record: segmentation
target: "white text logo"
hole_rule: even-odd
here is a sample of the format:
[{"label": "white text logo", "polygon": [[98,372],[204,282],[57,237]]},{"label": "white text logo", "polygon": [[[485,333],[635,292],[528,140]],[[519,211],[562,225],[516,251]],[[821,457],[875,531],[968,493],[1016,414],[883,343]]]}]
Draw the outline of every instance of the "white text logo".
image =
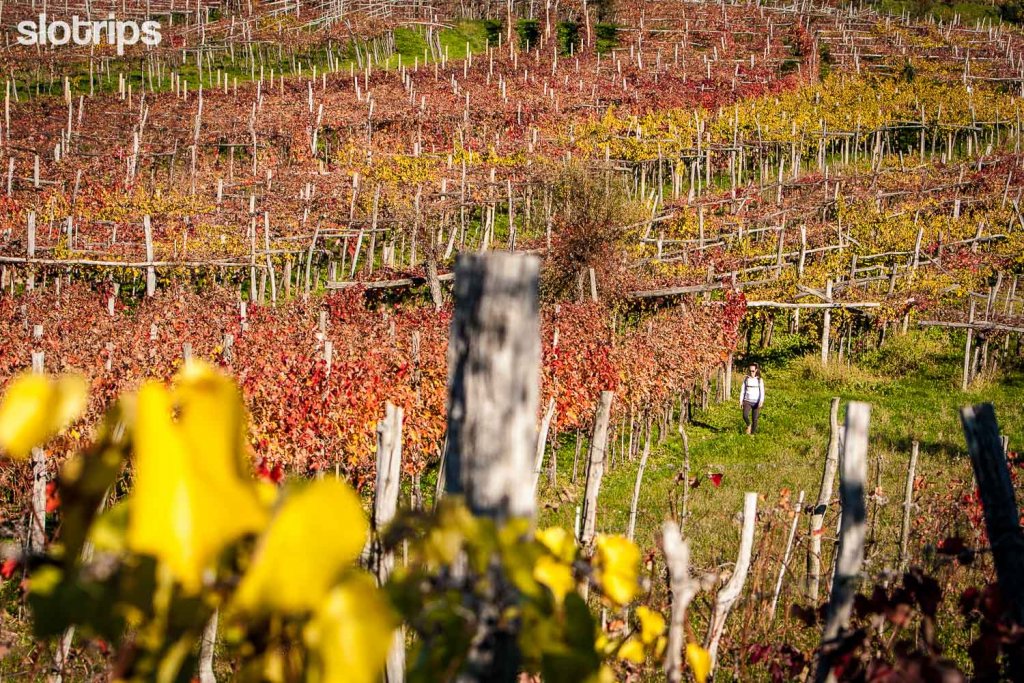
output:
[{"label": "white text logo", "polygon": [[155,46],[161,42],[161,25],[156,21],[137,22],[116,20],[112,14],[105,20],[87,20],[74,15],[70,22],[61,20],[48,22],[46,13],[40,14],[36,22],[28,20],[20,22],[17,26],[19,35],[17,39],[19,44],[28,46],[43,45],[63,46],[72,43],[79,46],[98,45],[102,43],[116,45],[117,55],[124,55],[126,45],[134,45],[141,41],[144,45]]}]

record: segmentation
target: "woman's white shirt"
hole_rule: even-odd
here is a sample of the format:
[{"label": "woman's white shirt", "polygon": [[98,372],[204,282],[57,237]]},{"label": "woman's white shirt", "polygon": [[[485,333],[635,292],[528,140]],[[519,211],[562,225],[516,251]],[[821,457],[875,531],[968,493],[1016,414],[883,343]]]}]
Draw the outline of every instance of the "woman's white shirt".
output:
[{"label": "woman's white shirt", "polygon": [[763,379],[748,376],[743,380],[742,391],[742,401],[757,404],[763,403],[764,393]]}]

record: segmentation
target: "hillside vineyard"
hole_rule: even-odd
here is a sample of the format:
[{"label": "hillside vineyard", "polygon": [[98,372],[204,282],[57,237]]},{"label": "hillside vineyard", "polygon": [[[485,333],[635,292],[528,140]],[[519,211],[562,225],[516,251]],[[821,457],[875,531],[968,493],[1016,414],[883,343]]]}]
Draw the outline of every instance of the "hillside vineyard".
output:
[{"label": "hillside vineyard", "polygon": [[[514,681],[1021,680],[1024,547],[1016,505],[1024,311],[1024,8],[1015,0],[965,3],[815,0],[789,2],[340,0],[71,0],[57,5],[11,0],[0,5],[3,116],[0,120],[0,396],[0,678],[32,680]],[[763,433],[742,440],[738,387],[754,364],[765,374]]]}]

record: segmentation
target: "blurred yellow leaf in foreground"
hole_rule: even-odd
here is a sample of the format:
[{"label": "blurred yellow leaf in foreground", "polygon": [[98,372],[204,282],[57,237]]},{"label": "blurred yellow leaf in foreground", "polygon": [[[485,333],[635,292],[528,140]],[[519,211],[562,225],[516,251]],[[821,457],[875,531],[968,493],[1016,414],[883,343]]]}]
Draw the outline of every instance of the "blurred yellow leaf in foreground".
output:
[{"label": "blurred yellow leaf in foreground", "polygon": [[624,605],[630,602],[639,590],[638,579],[638,567],[640,560],[640,552],[636,545],[621,535],[597,536],[596,543],[597,552],[595,564],[598,569],[600,584],[605,595],[617,605]]},{"label": "blurred yellow leaf in foreground", "polygon": [[235,607],[244,611],[255,612],[267,611],[302,612],[318,608],[331,588],[360,555],[367,537],[368,525],[357,494],[346,484],[336,479],[324,479],[312,483],[288,497],[272,522],[258,549],[252,565],[243,578],[235,597]]},{"label": "blurred yellow leaf in foreground", "polygon": [[190,362],[178,377],[178,385],[173,391],[156,382],[148,382],[139,390],[134,429],[135,479],[130,501],[128,545],[134,551],[153,556],[165,563],[187,592],[196,592],[201,586],[203,574],[223,548],[241,536],[262,530],[268,515],[258,498],[255,482],[244,470],[243,430],[245,417],[241,399],[233,382],[203,363]]},{"label": "blurred yellow leaf in foreground", "polygon": [[0,405],[0,446],[14,459],[25,459],[33,447],[41,444],[56,434],[81,414],[87,404],[87,383],[81,376],[69,375],[57,378],[34,374],[23,374],[11,381]]},{"label": "blurred yellow leaf in foreground", "polygon": [[373,580],[367,574],[356,574],[330,591],[304,630],[304,640],[310,651],[313,666],[307,673],[308,683],[373,683],[380,679],[387,652],[393,641],[391,635],[398,622],[390,607],[376,587]]},{"label": "blurred yellow leaf in foreground", "polygon": [[695,679],[699,683],[705,683],[711,670],[711,657],[709,652],[699,645],[689,642],[686,646],[686,660],[692,671]]}]

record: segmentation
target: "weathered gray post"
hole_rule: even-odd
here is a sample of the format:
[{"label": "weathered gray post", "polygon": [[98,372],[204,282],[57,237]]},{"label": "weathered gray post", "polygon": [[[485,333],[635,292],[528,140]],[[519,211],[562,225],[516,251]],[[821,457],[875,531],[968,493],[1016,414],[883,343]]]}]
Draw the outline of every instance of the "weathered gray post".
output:
[{"label": "weathered gray post", "polygon": [[770,617],[773,621],[784,580],[786,571],[794,542],[805,498],[805,491],[800,490],[785,548],[783,557],[781,558],[779,572],[776,582],[769,612]]},{"label": "weathered gray post", "polygon": [[971,326],[974,322],[976,303],[972,298],[970,305],[968,319],[968,326],[966,330],[966,336],[963,367],[962,386],[962,391],[967,391],[970,382],[972,378],[971,357],[971,351],[973,340],[973,329]]},{"label": "weathered gray post", "polygon": [[146,215],[143,222],[147,264],[146,271],[146,296],[150,297],[155,294],[156,286],[156,273],[155,268],[152,264],[154,261],[154,251],[151,222],[150,216]]},{"label": "weathered gray post", "polygon": [[234,351],[234,335],[230,333],[226,333],[223,335],[222,350],[222,356],[225,362],[230,365],[233,361]]},{"label": "weathered gray post", "polygon": [[26,289],[33,290],[35,286],[35,268],[32,264],[36,254],[36,215],[34,211],[30,211],[28,215],[27,236],[27,257],[29,261],[26,276]]},{"label": "weathered gray post", "polygon": [[200,683],[216,683],[216,677],[214,671],[213,664],[219,617],[219,611],[215,611],[204,628],[200,643],[200,654],[198,666],[199,679]]},{"label": "weathered gray post", "polygon": [[832,397],[830,409],[830,435],[819,496],[812,512],[810,527],[810,540],[807,558],[807,598],[813,602],[817,603],[820,581],[821,559],[821,538],[825,514],[831,499],[835,476],[839,460],[839,437],[838,414],[840,398]]},{"label": "weathered gray post", "polygon": [[496,253],[460,255],[456,264],[454,292],[456,301],[448,347],[448,422],[446,459],[446,492],[451,495],[463,495],[474,514],[489,516],[501,520],[514,516],[532,517],[536,505],[531,484],[536,442],[536,417],[539,403],[540,343],[538,288],[539,261],[535,257]]},{"label": "weathered gray post", "polygon": [[[827,365],[829,356],[831,317],[831,308],[824,308],[821,338],[821,362],[822,366]],[[833,282],[830,278],[826,284],[825,296],[828,303],[832,303]]]},{"label": "weathered gray post", "polygon": [[673,520],[667,520],[663,526],[662,543],[669,577],[672,602],[668,633],[668,642],[664,667],[669,683],[679,683],[682,679],[683,650],[685,639],[685,619],[688,606],[699,590],[699,582],[689,575],[689,545],[682,537],[679,526]]},{"label": "weathered gray post", "polygon": [[741,593],[746,580],[750,565],[754,538],[757,504],[757,492],[747,492],[744,496],[743,516],[739,551],[733,573],[727,583],[717,594],[708,631],[706,648],[711,658],[712,681],[717,659],[717,653],[728,615]]},{"label": "weathered gray post", "polygon": [[[512,517],[532,517],[535,510],[532,470],[536,444],[536,417],[538,413],[541,353],[538,290],[539,260],[532,256],[493,252],[460,255],[456,264],[454,290],[455,307],[448,346],[448,424],[445,457],[445,486],[448,495],[463,495],[471,512],[502,522]],[[501,606],[485,599],[479,607],[473,644],[457,680],[469,682],[487,681],[514,682],[518,674],[518,653],[514,635],[499,627]],[[492,580],[503,583],[499,567],[491,566]]]},{"label": "weathered gray post", "polygon": [[905,494],[900,546],[899,563],[899,571],[905,571],[907,567],[909,539],[913,501],[914,480],[919,453],[919,443],[916,439],[912,444],[912,449],[907,474],[905,489]]},{"label": "weathered gray post", "polygon": [[581,545],[586,548],[592,544],[596,533],[596,521],[597,501],[605,466],[608,427],[612,402],[614,395],[612,391],[602,391],[595,416],[594,426],[589,449],[580,538]]},{"label": "weathered gray post", "polygon": [[643,477],[646,467],[650,451],[651,441],[651,430],[648,428],[645,440],[635,482],[630,510],[627,532],[627,538],[633,541],[635,534],[635,529],[639,500]]},{"label": "weathered gray post", "polygon": [[850,402],[847,407],[845,434],[840,482],[841,517],[838,556],[815,678],[818,683],[835,680],[832,670],[833,656],[829,648],[848,626],[864,556],[864,543],[866,528],[866,509],[864,496],[867,474],[868,431],[870,419],[870,405],[860,402]]},{"label": "weathered gray post", "polygon": [[[961,409],[961,419],[977,484],[983,503],[986,528],[993,555],[1000,592],[1012,621],[1019,626],[1024,626],[1024,532],[1021,528],[1015,496],[993,406],[986,403]],[[1013,668],[1015,673],[1022,673],[1021,669]],[[1013,680],[1022,680],[1016,674]]]},{"label": "weathered gray post", "polygon": [[533,482],[533,487],[535,497],[539,486],[539,480],[542,468],[547,438],[555,410],[555,398],[551,397],[541,423],[540,428],[537,434]]},{"label": "weathered gray post", "polygon": [[[31,452],[32,486],[32,510],[28,541],[30,552],[41,553],[45,550],[46,502],[46,487],[48,479],[47,464],[45,453],[42,448],[34,447]],[[40,351],[32,351],[31,356],[32,374],[43,374],[45,357],[44,352]]]},{"label": "weathered gray post", "polygon": [[[393,553],[383,551],[379,539],[379,532],[392,521],[396,513],[400,489],[403,409],[388,402],[386,406],[386,418],[377,424],[377,471],[373,515],[373,521],[375,546],[373,555],[374,567],[380,586],[387,582],[394,565]],[[386,683],[400,683],[404,680],[405,658],[405,645],[404,628],[395,631],[385,666]]]}]

